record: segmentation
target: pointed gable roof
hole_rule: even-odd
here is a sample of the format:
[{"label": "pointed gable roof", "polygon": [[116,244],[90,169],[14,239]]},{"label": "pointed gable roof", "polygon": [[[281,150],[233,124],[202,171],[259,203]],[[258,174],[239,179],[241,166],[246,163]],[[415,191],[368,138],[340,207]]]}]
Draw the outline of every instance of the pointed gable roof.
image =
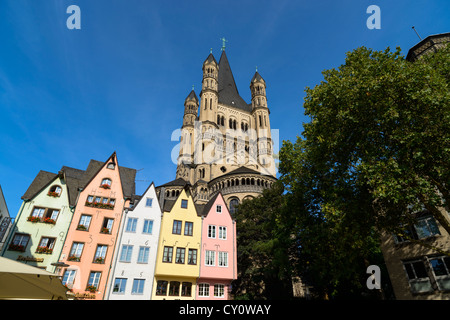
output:
[{"label": "pointed gable roof", "polygon": [[258,71],[256,71],[252,79],[251,78],[251,82],[254,82],[255,80],[258,81],[263,81],[264,83],[264,80],[260,74],[259,75]]},{"label": "pointed gable roof", "polygon": [[[125,198],[131,198],[135,193],[135,185],[136,169],[133,169],[119,166],[118,163],[114,163],[118,166],[120,178],[122,186],[122,191]],[[104,166],[108,164],[112,158],[113,161],[116,156],[116,152],[113,153],[105,162],[101,162],[96,160],[91,160],[86,170],[86,174],[83,181],[82,186],[83,190],[101,170]]]},{"label": "pointed gable roof", "polygon": [[185,103],[190,100],[192,100],[198,103],[198,99],[196,94],[194,90],[192,90],[186,98],[185,101]]},{"label": "pointed gable roof", "polygon": [[205,59],[204,64],[208,62],[209,63],[213,62],[217,64],[217,62],[215,58],[212,53],[212,51],[208,56],[206,60]]},{"label": "pointed gable roof", "polygon": [[219,63],[218,88],[219,99],[219,103],[225,104],[245,111],[250,113],[252,109],[251,105],[247,104],[244,100],[239,94],[226,54],[224,49],[222,53]]}]

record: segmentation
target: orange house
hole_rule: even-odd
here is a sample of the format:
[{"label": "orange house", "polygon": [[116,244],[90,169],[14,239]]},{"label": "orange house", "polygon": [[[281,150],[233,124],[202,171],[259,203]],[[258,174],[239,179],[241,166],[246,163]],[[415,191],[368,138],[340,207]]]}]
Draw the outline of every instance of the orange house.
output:
[{"label": "orange house", "polygon": [[92,159],[85,173],[85,177],[80,190],[76,207],[63,249],[60,261],[68,265],[62,270],[63,284],[73,291],[76,299],[91,299],[102,300],[105,292],[120,223],[124,206],[128,206],[132,195],[135,193],[135,180],[136,170],[118,166],[116,153],[115,152],[103,163]]}]

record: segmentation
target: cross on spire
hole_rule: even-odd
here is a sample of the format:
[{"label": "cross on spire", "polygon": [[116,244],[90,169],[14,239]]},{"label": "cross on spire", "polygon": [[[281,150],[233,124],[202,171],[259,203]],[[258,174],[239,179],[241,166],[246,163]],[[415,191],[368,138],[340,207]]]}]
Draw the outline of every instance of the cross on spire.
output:
[{"label": "cross on spire", "polygon": [[226,44],[224,43],[228,42],[223,36],[220,40],[222,41],[222,46],[221,51],[224,51],[226,46]]}]

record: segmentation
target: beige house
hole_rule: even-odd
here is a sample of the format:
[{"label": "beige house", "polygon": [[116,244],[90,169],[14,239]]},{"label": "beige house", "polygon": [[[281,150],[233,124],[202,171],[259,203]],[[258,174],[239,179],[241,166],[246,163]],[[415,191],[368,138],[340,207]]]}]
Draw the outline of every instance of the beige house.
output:
[{"label": "beige house", "polygon": [[[430,214],[425,211],[416,213],[417,221],[415,225],[405,227],[404,231],[413,241],[391,234],[383,233],[381,239],[381,247],[396,299],[403,300],[450,300],[450,256],[443,254],[450,251],[450,236]],[[450,32],[427,37],[410,49],[406,59],[413,62],[426,54],[432,54],[446,43],[450,42]],[[413,240],[421,240],[425,245],[419,243]]]},{"label": "beige house", "polygon": [[184,112],[180,140],[180,148],[177,164],[176,179],[158,187],[159,197],[171,201],[175,200],[187,184],[192,186],[194,202],[198,205],[204,205],[220,191],[232,214],[236,205],[246,198],[254,198],[261,194],[263,189],[268,188],[276,181],[276,172],[273,154],[273,146],[266,92],[266,83],[257,70],[250,82],[252,100],[249,104],[240,96],[223,46],[219,63],[211,52],[202,66],[203,74],[202,89],[198,97],[193,89],[184,101]]}]

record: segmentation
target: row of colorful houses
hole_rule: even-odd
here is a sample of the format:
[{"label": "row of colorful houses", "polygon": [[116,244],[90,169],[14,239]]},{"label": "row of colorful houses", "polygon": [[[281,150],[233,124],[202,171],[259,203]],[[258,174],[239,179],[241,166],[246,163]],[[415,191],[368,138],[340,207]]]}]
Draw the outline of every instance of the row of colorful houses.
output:
[{"label": "row of colorful houses", "polygon": [[236,226],[220,192],[205,205],[194,204],[189,184],[182,190],[176,199],[164,199],[165,192],[159,192],[159,197],[153,182],[142,195],[135,195],[135,182],[136,170],[119,166],[115,152],[104,162],[91,160],[86,171],[63,166],[57,174],[40,171],[22,198],[23,202],[2,250],[2,256],[36,266],[61,275],[62,281],[74,298],[81,299],[111,300],[118,299],[154,299],[230,299],[231,281],[237,278],[236,249]]}]

